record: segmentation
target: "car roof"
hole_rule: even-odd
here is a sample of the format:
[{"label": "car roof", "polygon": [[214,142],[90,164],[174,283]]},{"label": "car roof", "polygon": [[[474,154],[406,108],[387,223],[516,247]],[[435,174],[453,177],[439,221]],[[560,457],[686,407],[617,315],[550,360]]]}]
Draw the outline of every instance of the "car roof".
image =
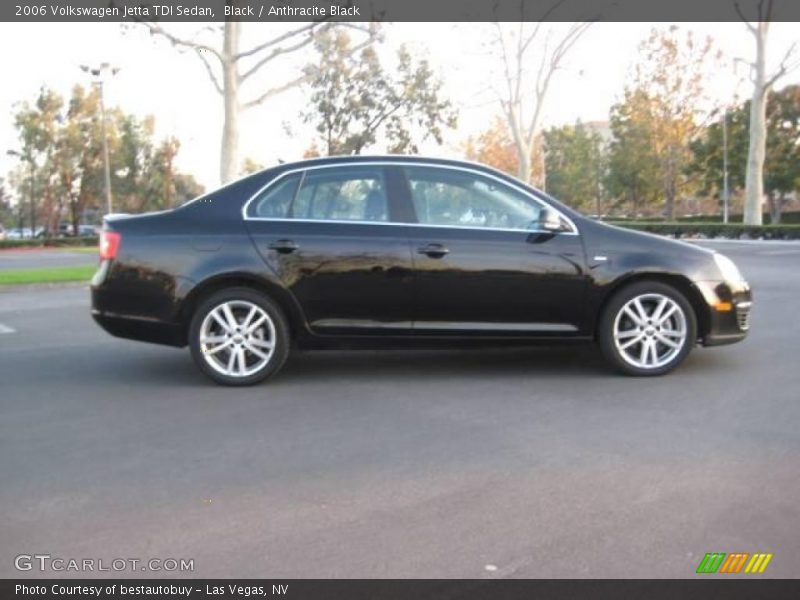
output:
[{"label": "car roof", "polygon": [[279,165],[278,169],[292,169],[335,164],[354,164],[374,162],[413,163],[424,162],[430,164],[439,164],[445,166],[467,166],[474,169],[496,173],[500,171],[479,163],[470,161],[418,155],[398,154],[385,154],[381,155],[347,155],[312,158]]},{"label": "car roof", "polygon": [[537,195],[543,196],[557,208],[573,218],[582,216],[578,212],[541,190],[535,189],[531,185],[521,181],[505,172],[475,161],[416,155],[383,154],[385,155],[354,155],[319,157],[289,163],[285,163],[263,170],[261,174],[277,175],[287,171],[325,165],[344,164],[358,164],[375,162],[396,163],[424,163],[430,165],[435,165],[457,167],[465,167],[478,172],[482,172],[505,180],[514,185],[534,190]]}]

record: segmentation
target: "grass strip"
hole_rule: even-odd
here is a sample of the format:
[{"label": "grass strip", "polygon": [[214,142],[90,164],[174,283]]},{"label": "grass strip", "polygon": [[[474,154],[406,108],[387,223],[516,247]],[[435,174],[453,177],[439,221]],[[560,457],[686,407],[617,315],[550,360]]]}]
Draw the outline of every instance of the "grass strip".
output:
[{"label": "grass strip", "polygon": [[94,264],[84,266],[75,266],[29,269],[24,269],[4,270],[0,271],[0,285],[5,285],[28,284],[62,282],[77,281],[89,281],[97,268]]}]

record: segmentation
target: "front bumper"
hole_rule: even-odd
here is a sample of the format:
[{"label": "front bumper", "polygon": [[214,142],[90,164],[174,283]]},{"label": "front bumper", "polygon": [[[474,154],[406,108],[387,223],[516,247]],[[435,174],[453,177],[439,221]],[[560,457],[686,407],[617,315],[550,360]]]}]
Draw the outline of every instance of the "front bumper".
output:
[{"label": "front bumper", "polygon": [[695,282],[695,286],[703,297],[707,308],[705,321],[701,322],[702,328],[700,338],[701,343],[705,346],[713,346],[736,343],[742,340],[747,336],[750,326],[750,315],[753,304],[751,287],[745,282],[730,283],[722,281]]}]

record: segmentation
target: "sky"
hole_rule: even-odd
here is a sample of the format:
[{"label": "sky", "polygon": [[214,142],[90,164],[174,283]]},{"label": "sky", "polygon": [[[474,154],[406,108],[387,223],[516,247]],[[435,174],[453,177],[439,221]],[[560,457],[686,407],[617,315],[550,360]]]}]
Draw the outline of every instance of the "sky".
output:
[{"label": "sky", "polygon": [[[107,61],[121,70],[106,85],[106,104],[142,116],[155,115],[157,137],[172,135],[182,142],[176,165],[183,171],[191,173],[210,190],[219,184],[219,149],[222,124],[222,99],[213,88],[200,61],[191,54],[178,52],[165,41],[150,36],[143,28],[112,23],[1,23],[0,28],[0,131],[0,177],[17,164],[5,151],[18,147],[12,120],[13,107],[22,100],[34,100],[41,85],[49,86],[66,96],[75,83],[91,83],[79,66]],[[500,83],[500,62],[488,49],[493,25],[485,23],[397,23],[384,25],[385,39],[379,50],[389,61],[401,44],[406,44],[415,55],[426,57],[445,82],[444,93],[460,109],[458,130],[447,132],[444,146],[428,143],[421,150],[428,155],[463,157],[462,145],[468,136],[481,132],[500,111],[494,91]],[[638,46],[654,26],[662,28],[670,24],[628,23],[595,23],[577,43],[553,81],[544,112],[543,126],[607,120],[610,107],[621,98],[625,84],[630,82]],[[303,90],[293,90],[244,113],[241,125],[240,159],[248,157],[265,166],[298,159],[311,144],[313,132],[298,119],[304,100]],[[700,36],[710,35],[726,56],[752,60],[754,41],[742,23],[687,23],[678,25]],[[751,91],[745,67],[720,69],[708,75],[707,87],[714,102],[728,102],[735,97],[743,100]],[[272,84],[285,80],[312,56],[307,54],[271,64],[244,85],[241,96],[246,100]],[[789,46],[800,37],[798,23],[773,23],[770,36],[767,62],[774,68]],[[242,49],[283,30],[283,24],[244,23]],[[167,24],[171,32],[187,37],[199,34],[202,24]],[[800,81],[800,69],[783,78],[778,87]]]}]

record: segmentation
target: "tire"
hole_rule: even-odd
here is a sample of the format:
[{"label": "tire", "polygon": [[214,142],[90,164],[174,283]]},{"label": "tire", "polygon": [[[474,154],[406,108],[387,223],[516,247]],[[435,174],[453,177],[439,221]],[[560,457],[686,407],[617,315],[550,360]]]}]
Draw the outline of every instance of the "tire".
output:
[{"label": "tire", "polygon": [[598,340],[602,353],[609,364],[622,373],[634,376],[656,376],[665,374],[676,368],[691,351],[697,341],[697,321],[693,308],[684,295],[671,286],[656,281],[643,281],[627,286],[615,294],[607,305],[601,317],[598,330]]},{"label": "tire", "polygon": [[287,321],[281,309],[266,295],[253,289],[245,287],[234,287],[216,292],[200,303],[193,315],[189,330],[189,344],[192,357],[201,371],[218,384],[230,386],[246,386],[258,383],[276,374],[288,358],[290,343],[290,334]]}]

